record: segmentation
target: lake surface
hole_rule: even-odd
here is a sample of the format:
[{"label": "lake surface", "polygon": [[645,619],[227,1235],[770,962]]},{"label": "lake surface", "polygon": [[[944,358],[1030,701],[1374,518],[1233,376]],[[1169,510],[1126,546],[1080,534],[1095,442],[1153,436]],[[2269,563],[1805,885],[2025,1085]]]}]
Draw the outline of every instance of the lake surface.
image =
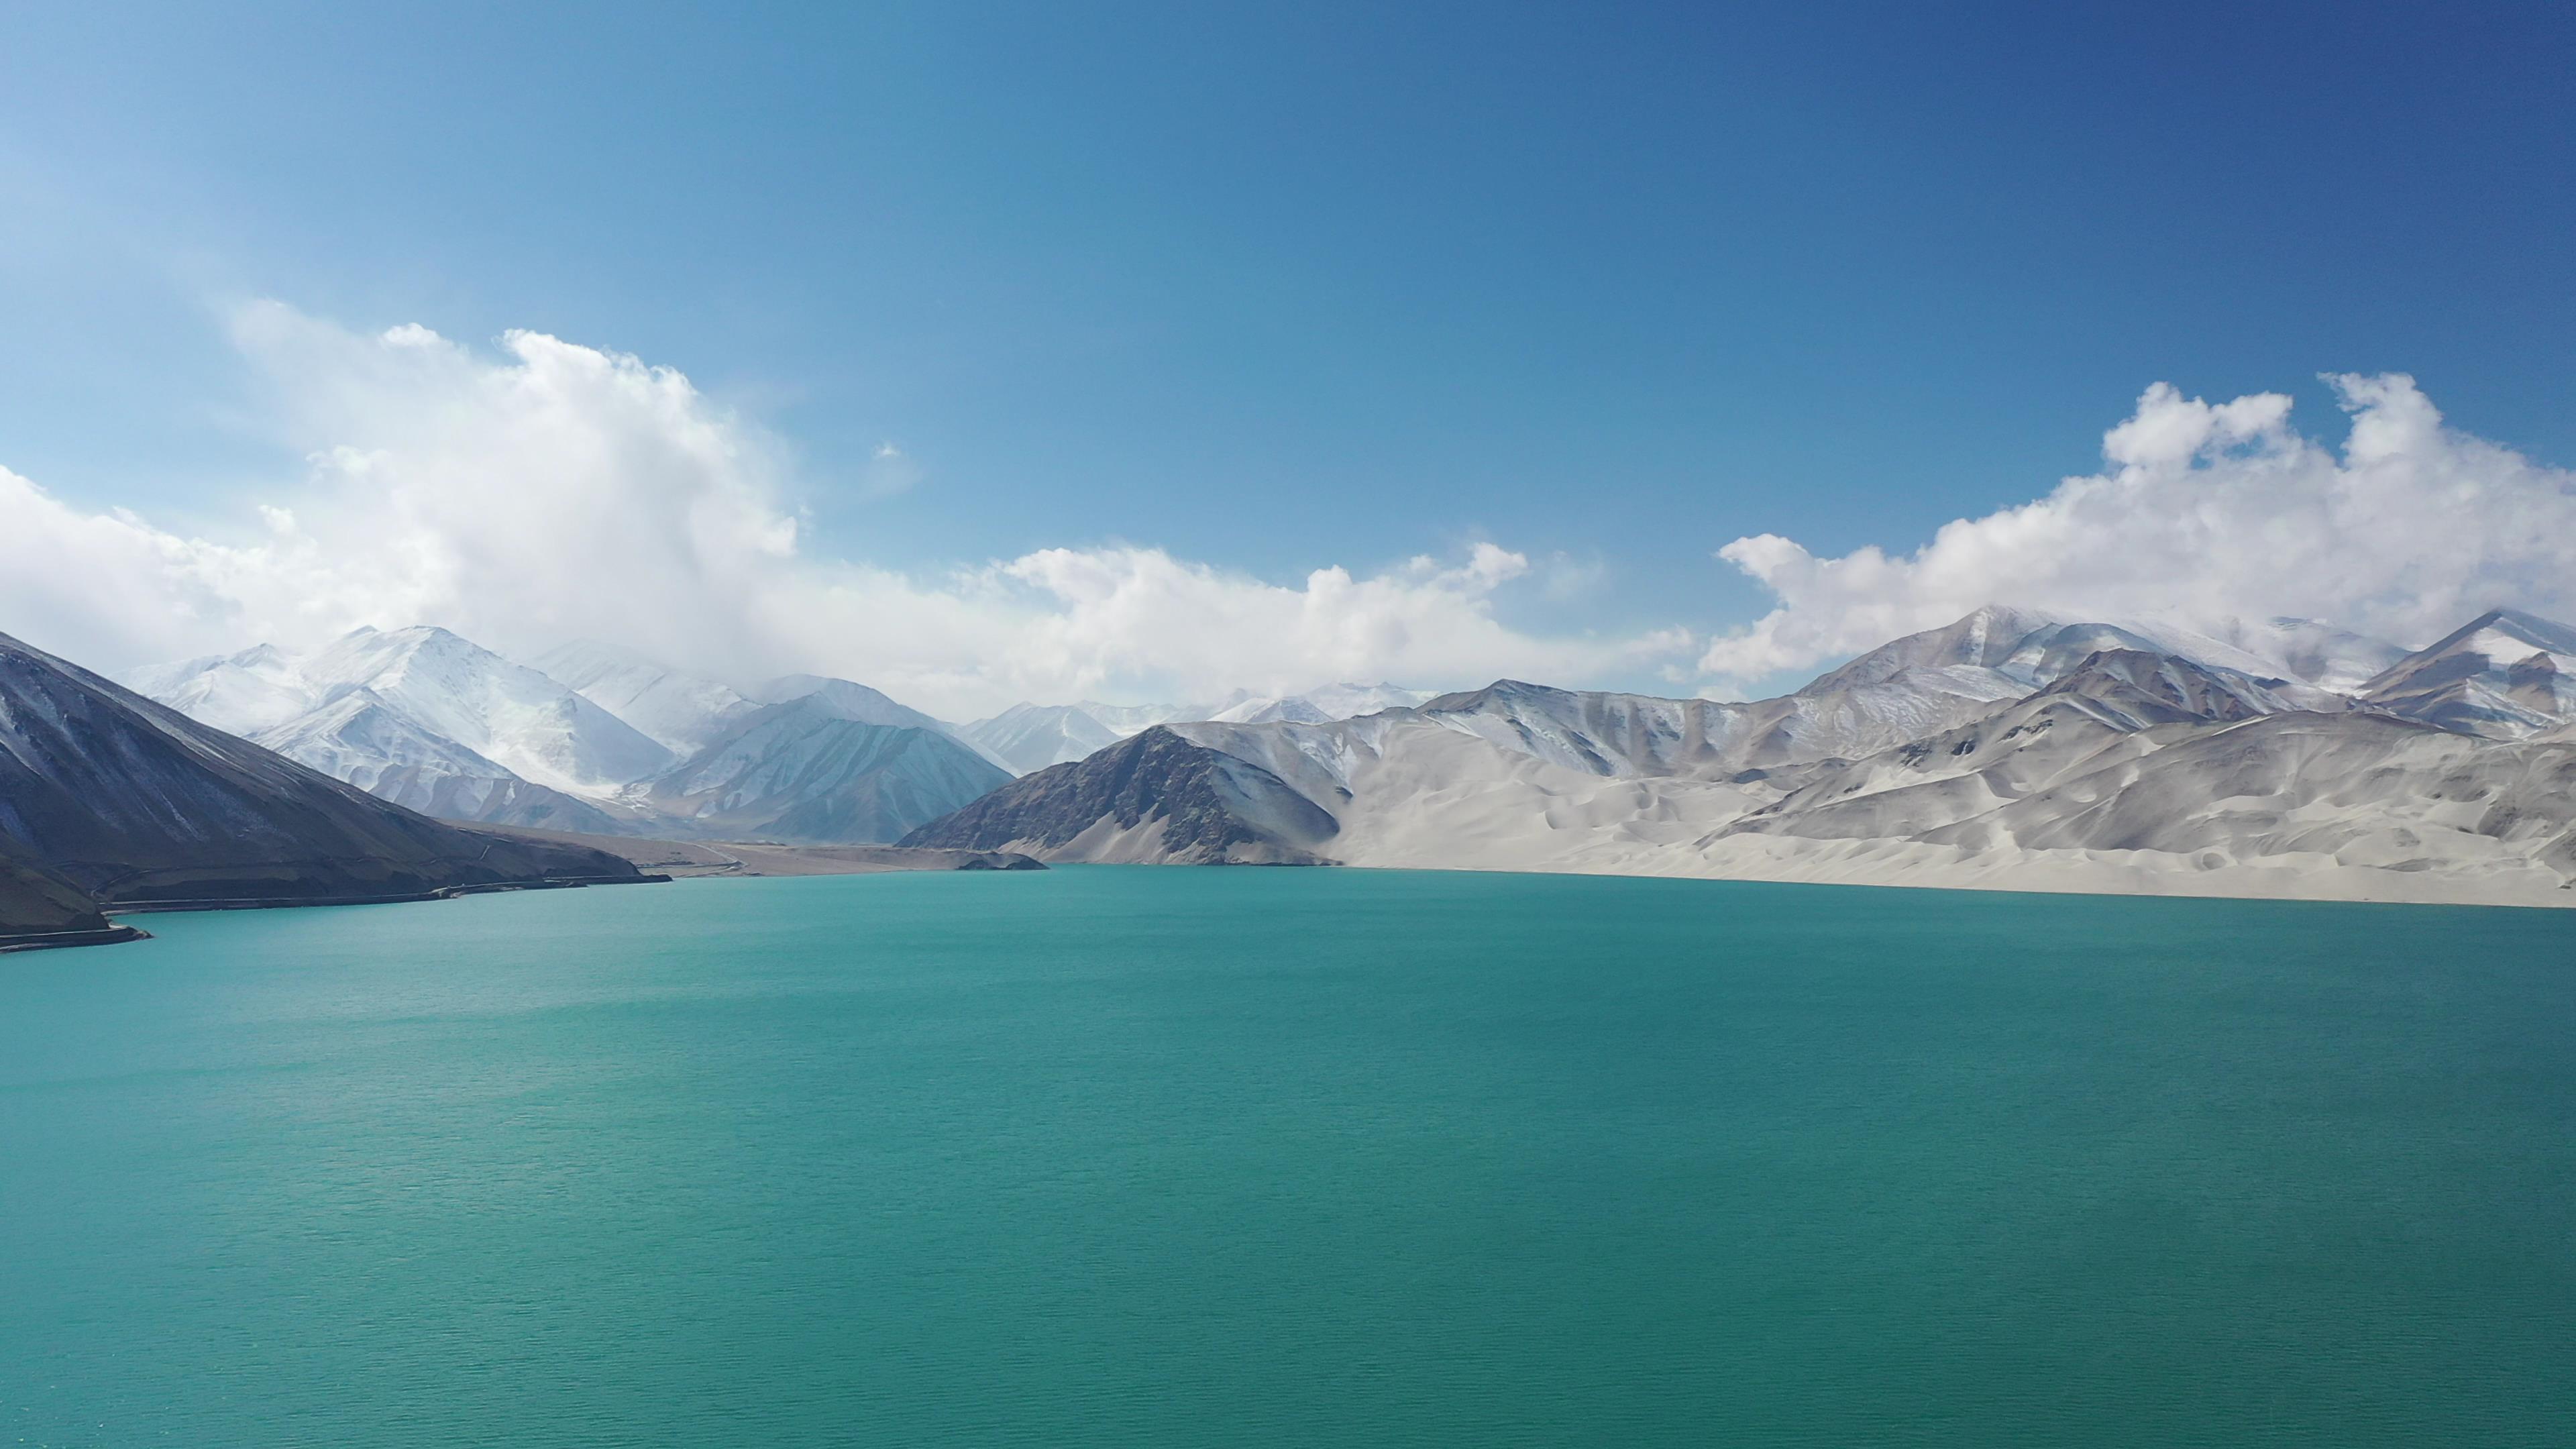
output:
[{"label": "lake surface", "polygon": [[2576,1444],[2576,913],[1996,895],[1661,881],[1325,871],[1077,868],[1047,873],[712,881],[381,907],[150,918],[151,944],[0,958],[0,1442],[46,1445],[2320,1445]]}]

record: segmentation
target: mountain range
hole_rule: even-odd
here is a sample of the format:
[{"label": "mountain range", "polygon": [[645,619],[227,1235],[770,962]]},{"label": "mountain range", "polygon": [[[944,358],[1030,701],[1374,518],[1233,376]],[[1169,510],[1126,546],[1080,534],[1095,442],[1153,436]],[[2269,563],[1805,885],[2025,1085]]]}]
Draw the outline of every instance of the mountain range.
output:
[{"label": "mountain range", "polygon": [[1424,702],[1432,694],[1382,683],[1377,685],[1333,684],[1291,695],[1258,695],[1239,690],[1214,703],[1119,706],[1087,701],[1069,705],[1018,704],[998,715],[962,726],[956,732],[1018,775],[1077,760],[1156,725],[1192,721],[1247,723],[1282,721],[1321,723]]},{"label": "mountain range", "polygon": [[138,671],[129,682],[149,697],[384,798],[445,819],[598,835],[765,838],[805,844],[886,843],[1006,782],[1011,774],[935,720],[854,682],[799,674],[742,689],[684,674],[627,651],[586,641],[564,645],[523,666],[439,627],[359,630],[305,656],[270,645]]},{"label": "mountain range", "polygon": [[1562,690],[1512,681],[1334,722],[1168,722],[1021,779],[908,836],[905,844],[1022,851],[1050,860],[1301,863],[1600,872],[2012,888],[2576,904],[2576,632],[2525,614],[2497,610],[2419,652],[2305,620],[2277,620],[2226,640],[2151,624],[2071,621],[1995,606],[1870,651],[1784,697],[1743,703]]},{"label": "mountain range", "polygon": [[267,646],[136,675],[156,698],[390,800],[459,820],[597,834],[1014,850],[1058,861],[1305,863],[1670,874],[1875,883],[2567,904],[2576,861],[2576,629],[2500,609],[2417,651],[2311,620],[2277,619],[2215,635],[2151,620],[2089,621],[1994,605],[1878,647],[1774,699],[1732,702],[1565,689],[1508,680],[1453,694],[1353,685],[1192,705],[1028,704],[953,727],[855,682],[800,674],[733,688],[598,645],[568,645],[521,666],[439,629],[363,630],[303,657]]},{"label": "mountain range", "polygon": [[577,846],[499,839],[429,818],[163,706],[7,636],[0,636],[0,946],[66,934],[114,940],[104,909],[415,899],[467,890],[547,884],[610,883],[645,879],[628,860]]},{"label": "mountain range", "polygon": [[128,681],[147,696],[387,799],[444,819],[596,835],[771,839],[800,844],[888,843],[1030,770],[1085,756],[1153,724],[1172,719],[1322,722],[1429,697],[1392,686],[1338,685],[1287,697],[1236,693],[1206,705],[1020,705],[991,719],[955,727],[854,681],[798,673],[737,687],[683,673],[619,647],[577,640],[518,663],[441,628],[420,626],[386,631],[363,628],[306,655],[269,645],[139,670]]}]

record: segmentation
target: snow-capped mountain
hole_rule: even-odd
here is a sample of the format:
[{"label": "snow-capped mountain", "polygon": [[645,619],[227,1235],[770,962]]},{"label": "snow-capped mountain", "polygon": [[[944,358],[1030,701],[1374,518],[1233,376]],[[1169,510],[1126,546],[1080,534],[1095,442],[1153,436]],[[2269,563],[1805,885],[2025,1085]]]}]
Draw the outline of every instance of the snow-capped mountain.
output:
[{"label": "snow-capped mountain", "polygon": [[672,752],[565,685],[439,628],[417,627],[390,631],[361,629],[305,656],[264,645],[234,654],[137,671],[132,682],[146,696],[380,796],[446,818],[603,833],[633,828],[633,822],[609,800],[621,786],[670,764]]},{"label": "snow-capped mountain", "polygon": [[1871,652],[1782,699],[1733,703],[1559,690],[1512,682],[1338,722],[1172,723],[1018,781],[907,838],[912,845],[1017,849],[1055,860],[1337,862],[1372,866],[1583,871],[2013,888],[2576,904],[2576,726],[2558,725],[2525,741],[2484,738],[2502,698],[2528,713],[2555,698],[2568,632],[2527,616],[2484,619],[2375,683],[2388,704],[2469,701],[2452,730],[2362,707],[2322,685],[2371,652],[2359,637],[2286,626],[2268,637],[2315,646],[2301,668],[2232,642],[2147,626],[2069,623],[1992,608]]},{"label": "snow-capped mountain", "polygon": [[1364,685],[1341,683],[1289,695],[1246,698],[1205,713],[1176,713],[1160,723],[1179,722],[1198,719],[1227,723],[1257,723],[1273,721],[1320,723],[1421,704],[1434,697],[1436,692],[1408,689],[1388,684]]},{"label": "snow-capped mountain", "polygon": [[1238,689],[1217,702],[1196,704],[1172,703],[1150,703],[1134,705],[1116,705],[1087,700],[1072,705],[1122,737],[1139,732],[1154,725],[1176,721],[1204,719],[1251,698],[1250,692]]},{"label": "snow-capped mountain", "polygon": [[1017,774],[1026,774],[1059,763],[1081,759],[1123,738],[1125,734],[1102,721],[1088,709],[1071,705],[1044,706],[1024,702],[990,718],[969,723],[960,730],[964,738]]},{"label": "snow-capped mountain", "polygon": [[592,833],[694,835],[731,831],[831,842],[885,842],[1009,779],[1008,770],[951,737],[946,726],[861,684],[813,676],[790,676],[752,690],[770,704],[622,650],[584,642],[542,656],[554,674],[518,665],[441,629],[360,630],[306,656],[267,647],[142,671],[135,677],[177,707],[200,710],[263,745],[386,799],[444,818]]},{"label": "snow-capped mountain", "polygon": [[620,718],[534,668],[516,664],[442,628],[419,626],[389,631],[359,629],[300,661],[300,671],[325,697],[361,685],[431,733],[473,751],[532,783],[571,793],[602,796],[670,764],[671,752]]},{"label": "snow-capped mountain", "polygon": [[0,635],[0,854],[28,861],[107,902],[378,899],[417,896],[454,887],[557,878],[638,879],[631,863],[596,851],[475,835],[415,813],[149,700],[58,659]]},{"label": "snow-capped mountain", "polygon": [[320,693],[304,675],[293,656],[271,644],[260,644],[228,656],[211,656],[149,667],[132,673],[123,683],[137,692],[223,731],[246,736],[290,719],[319,703]]},{"label": "snow-capped mountain", "polygon": [[593,702],[682,758],[702,748],[734,720],[757,709],[757,704],[727,685],[679,672],[636,653],[593,641],[576,641],[542,653],[530,661],[533,667]]},{"label": "snow-capped mountain", "polygon": [[2258,657],[2277,661],[2290,677],[2342,694],[2352,696],[2410,652],[2397,644],[2315,620],[2287,617],[2277,617],[2234,631],[2234,642]]},{"label": "snow-capped mountain", "polygon": [[2454,731],[2508,739],[2545,733],[2576,719],[2576,629],[2518,611],[2496,610],[2484,615],[2446,638],[2393,664],[2360,691],[2360,698],[2371,706]]},{"label": "snow-capped mountain", "polygon": [[[389,631],[361,628],[308,655],[294,655],[267,645],[232,656],[142,670],[133,677],[140,692],[216,727],[257,739],[272,735],[298,758],[335,774],[368,766],[390,769],[418,766],[443,774],[488,763],[522,780],[571,794],[602,797],[671,763],[671,752],[611,713],[537,670],[519,665],[441,628],[420,626]],[[388,729],[381,714],[341,703],[343,694],[365,690],[372,704],[402,717],[407,729]],[[375,755],[378,744],[396,748],[391,754]]]},{"label": "snow-capped mountain", "polygon": [[1117,706],[1088,701],[1070,705],[1018,704],[999,715],[964,726],[956,733],[1019,774],[1086,757],[1106,746],[1157,725],[1201,721],[1256,723],[1279,721],[1320,723],[1426,702],[1433,693],[1386,684],[1362,685],[1343,683],[1289,695],[1257,696],[1238,689],[1212,705],[1156,704]]},{"label": "snow-capped mountain", "polygon": [[862,723],[924,729],[946,734],[951,728],[946,723],[896,701],[874,688],[847,680],[807,674],[792,674],[769,680],[749,690],[749,697],[760,704],[776,704],[813,697],[838,718]]},{"label": "snow-capped mountain", "polygon": [[2341,708],[2338,690],[2319,681],[2318,672],[2341,679],[2354,663],[2382,654],[2394,658],[2404,651],[2311,621],[2277,620],[2256,636],[2259,642],[2279,645],[2309,660],[2305,670],[2282,657],[2167,624],[2144,621],[2064,621],[2025,609],[1988,605],[1945,627],[1901,638],[1862,655],[1796,691],[1796,696],[1816,697],[1874,686],[1893,686],[1927,696],[1979,700],[2014,698],[2055,681],[2102,651],[2124,651],[2182,659],[2254,687],[2272,690],[2296,708]]},{"label": "snow-capped mountain", "polygon": [[363,685],[341,689],[325,703],[252,737],[256,743],[382,798],[438,818],[602,834],[622,833],[633,823],[587,799],[532,783],[459,744],[436,735]]}]

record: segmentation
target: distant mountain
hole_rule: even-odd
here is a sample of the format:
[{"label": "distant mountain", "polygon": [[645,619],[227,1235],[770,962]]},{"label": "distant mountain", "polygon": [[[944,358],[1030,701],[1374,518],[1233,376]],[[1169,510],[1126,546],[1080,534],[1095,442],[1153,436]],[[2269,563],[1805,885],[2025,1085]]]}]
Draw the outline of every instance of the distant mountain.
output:
[{"label": "distant mountain", "polygon": [[2517,611],[2495,609],[2425,649],[2402,658],[2364,686],[2359,697],[2369,706],[2459,732],[2509,740],[2539,734],[2576,720],[2576,629]]},{"label": "distant mountain", "polygon": [[1165,723],[1201,719],[1223,723],[1258,723],[1276,721],[1319,723],[1359,716],[1387,709],[1420,705],[1434,696],[1434,692],[1408,689],[1386,684],[1360,685],[1343,683],[1290,695],[1247,698],[1205,713],[1176,713]]},{"label": "distant mountain", "polygon": [[[2017,697],[2058,679],[2105,650],[2175,658],[2254,687],[2268,689],[2288,707],[2340,709],[2343,701],[2311,675],[2276,657],[2177,627],[2146,622],[2061,621],[2027,610],[1990,605],[1944,627],[1901,638],[1862,655],[1794,692],[1810,698],[1881,687],[1926,697],[1987,701]],[[2303,656],[2312,668],[2340,677],[2354,660],[2372,657],[2375,641],[2307,621],[2276,621],[2260,640]],[[2402,653],[2390,645],[2375,645],[2377,652]]]},{"label": "distant mountain", "polygon": [[1008,779],[1008,770],[952,737],[946,726],[859,683],[816,676],[785,676],[743,694],[613,647],[583,642],[547,652],[544,671],[521,666],[441,629],[361,630],[307,656],[263,648],[140,672],[137,679],[300,761],[382,797],[446,819],[586,834],[688,836],[742,832],[834,843],[882,843]]},{"label": "distant mountain", "polygon": [[[1512,681],[1341,721],[1180,722],[1028,777],[912,834],[909,844],[1022,850],[1043,859],[1145,861],[1322,860],[1374,866],[1589,871],[2019,888],[2576,904],[2576,726],[2513,744],[2359,709],[2316,678],[2340,678],[2371,651],[2354,636],[2284,626],[2267,640],[2312,645],[2303,672],[2240,644],[2158,627],[2059,621],[1991,608],[1867,653],[1787,697],[1739,703],[1572,691]],[[2561,674],[2543,625],[2485,620],[2380,681],[2389,697],[2449,698],[2465,679],[2534,710]]]},{"label": "distant mountain", "polygon": [[673,754],[634,727],[555,680],[437,627],[413,627],[391,631],[357,630],[299,662],[302,674],[327,698],[345,688],[364,686],[431,733],[475,752],[526,781],[569,793],[603,797],[670,764]]},{"label": "distant mountain", "polygon": [[306,656],[271,646],[139,671],[131,678],[138,691],[216,727],[254,740],[322,771],[408,805],[459,818],[597,831],[620,828],[601,803],[625,784],[669,765],[673,753],[600,706],[540,672],[512,662],[441,628],[417,627],[388,631],[361,628]]},{"label": "distant mountain", "polygon": [[2236,631],[2235,640],[2252,654],[2278,661],[2291,677],[2341,694],[2352,695],[2409,653],[2402,646],[2316,620],[2276,617]]},{"label": "distant mountain", "polygon": [[1158,724],[1205,719],[1252,698],[1249,692],[1237,689],[1214,703],[1189,704],[1177,703],[1150,703],[1134,705],[1115,705],[1086,700],[1073,706],[1123,737],[1134,734]]},{"label": "distant mountain", "polygon": [[928,730],[959,741],[988,762],[1016,774],[1018,768],[982,743],[966,728],[951,724],[901,704],[871,687],[845,680],[797,673],[773,679],[753,691],[753,698],[770,704],[812,698],[842,718],[857,722]]},{"label": "distant mountain", "polygon": [[736,721],[704,750],[650,782],[648,802],[656,814],[702,836],[782,840],[793,843],[889,843],[1011,781],[1009,773],[938,729],[852,720],[840,712],[846,701],[820,691],[760,709]]},{"label": "distant mountain", "polygon": [[588,800],[532,783],[459,744],[436,735],[365,686],[350,686],[333,695],[327,702],[254,736],[254,742],[382,798],[438,818],[614,834],[633,823]]},{"label": "distant mountain", "polygon": [[1072,705],[1018,704],[996,716],[964,726],[957,733],[1020,774],[1084,758],[1112,743],[1158,725],[1187,722],[1258,723],[1278,721],[1319,723],[1425,702],[1432,694],[1391,685],[1336,684],[1294,695],[1256,696],[1240,690],[1212,705],[1159,704],[1116,706],[1087,701]]},{"label": "distant mountain", "polygon": [[635,653],[592,641],[574,641],[532,658],[531,665],[665,747],[674,758],[683,758],[704,746],[732,722],[757,708],[757,704],[727,685],[681,673]]},{"label": "distant mountain", "polygon": [[6,636],[0,636],[0,850],[69,881],[108,905],[251,900],[301,902],[419,896],[456,888],[568,879],[637,880],[631,863],[584,849],[494,841],[427,818],[174,711]]},{"label": "distant mountain", "polygon": [[874,688],[847,680],[806,674],[793,674],[772,679],[750,691],[750,698],[762,704],[777,704],[800,699],[815,699],[841,719],[870,724],[922,729],[944,734],[952,728],[944,722],[897,702]]},{"label": "distant mountain", "polygon": [[321,691],[305,676],[293,656],[271,644],[261,644],[228,656],[209,656],[143,669],[123,682],[137,692],[221,730],[245,737],[282,723],[320,703]]},{"label": "distant mountain", "polygon": [[1082,707],[1067,705],[1045,706],[1022,703],[996,716],[964,725],[962,735],[1018,774],[1028,774],[1059,763],[1079,760],[1126,737]]},{"label": "distant mountain", "polygon": [[1938,687],[1933,680],[1954,686],[1952,692],[1983,698],[2010,697],[2040,682],[2026,669],[2008,669],[2027,638],[2058,626],[2058,622],[2026,610],[1996,605],[1981,608],[1947,626],[1903,636],[1866,652],[1810,682],[1795,694],[1818,695],[1848,691],[1912,677],[1924,680],[1927,688]]}]

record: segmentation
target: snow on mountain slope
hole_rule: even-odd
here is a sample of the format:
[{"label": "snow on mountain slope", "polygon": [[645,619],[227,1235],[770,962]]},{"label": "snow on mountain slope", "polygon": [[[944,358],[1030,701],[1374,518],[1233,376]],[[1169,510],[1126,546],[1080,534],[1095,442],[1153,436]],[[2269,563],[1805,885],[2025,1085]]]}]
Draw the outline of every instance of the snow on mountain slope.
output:
[{"label": "snow on mountain slope", "polygon": [[1259,723],[1275,721],[1318,723],[1351,718],[1388,709],[1417,706],[1434,697],[1434,692],[1408,689],[1387,684],[1363,685],[1338,683],[1290,695],[1243,698],[1221,709],[1192,714],[1175,713],[1162,722],[1172,723],[1201,720],[1225,723]]},{"label": "snow on mountain slope", "polygon": [[1221,710],[1208,712],[1207,720],[1224,723],[1251,723],[1282,722],[1323,723],[1337,717],[1305,698],[1291,695],[1255,697]]},{"label": "snow on mountain slope", "polygon": [[2546,732],[2576,718],[2576,629],[2517,611],[2490,611],[2434,645],[2403,658],[2367,684],[2359,697],[2372,707],[2455,731],[2508,740]]},{"label": "snow on mountain slope", "polygon": [[1126,737],[1080,706],[1046,706],[1022,703],[990,718],[963,726],[961,735],[1017,774],[1027,775],[1057,764],[1079,760]]},{"label": "snow on mountain slope", "polygon": [[604,803],[620,786],[669,764],[672,752],[558,681],[439,629],[419,627],[386,632],[363,628],[303,657],[264,644],[238,654],[146,669],[132,676],[139,691],[170,707],[387,798],[441,817],[608,833],[621,828],[622,813]]},{"label": "snow on mountain slope", "polygon": [[1246,691],[1237,689],[1216,702],[1199,704],[1157,703],[1122,706],[1084,700],[1073,706],[1121,737],[1132,735],[1158,724],[1207,719],[1243,703],[1253,697]]},{"label": "snow on mountain slope", "polygon": [[519,665],[441,628],[418,626],[390,631],[359,629],[298,662],[301,675],[327,698],[346,687],[363,686],[424,731],[474,752],[527,781],[570,793],[603,797],[670,764],[671,752],[613,714],[535,669]]},{"label": "snow on mountain slope", "polygon": [[1677,700],[1625,694],[1571,691],[1504,679],[1477,691],[1438,696],[1413,711],[1437,724],[1564,767],[1604,775],[1647,776],[1720,773],[1731,768],[1732,753],[1747,730],[1746,706],[1701,700]]},{"label": "snow on mountain slope", "polygon": [[749,691],[749,697],[760,704],[775,704],[814,697],[840,718],[863,723],[926,729],[946,734],[950,728],[946,723],[904,705],[870,687],[847,680],[798,673],[770,680]]},{"label": "snow on mountain slope", "polygon": [[1322,710],[1332,719],[1352,718],[1389,709],[1417,706],[1436,696],[1437,691],[1411,689],[1382,682],[1368,685],[1344,682],[1306,690],[1298,697]]},{"label": "snow on mountain slope", "polygon": [[2277,617],[2237,630],[2233,641],[2255,656],[2277,662],[2289,677],[2344,695],[2356,695],[2367,683],[2406,656],[2409,651],[2395,643],[2346,630],[2321,621],[2288,617]]},{"label": "snow on mountain slope", "polygon": [[[2330,709],[2343,701],[2303,683],[2261,684],[2255,670],[2277,679],[2276,665],[2223,642],[2165,628],[2062,623],[2021,608],[1990,606],[1945,627],[1891,641],[1779,700],[1713,701],[1579,691],[1511,681],[1433,699],[1393,686],[1334,686],[1305,694],[1244,699],[1211,713],[1172,708],[1169,724],[1326,724],[1386,709],[1416,709],[1448,727],[1565,767],[1609,776],[1724,776],[1873,753],[1959,724],[2061,677],[2104,650],[2178,655],[2228,681],[2222,691],[2278,709]],[[1116,726],[1090,706],[1023,706],[969,727],[969,734],[1022,772],[1084,757],[1113,741]]]},{"label": "snow on mountain slope", "polygon": [[731,722],[759,706],[725,684],[684,674],[632,652],[590,641],[576,641],[542,653],[529,662],[538,670],[593,702],[682,758],[702,748]]},{"label": "snow on mountain slope", "polygon": [[1018,704],[999,715],[963,727],[958,733],[1021,775],[1076,760],[1157,725],[1212,721],[1222,723],[1321,723],[1422,703],[1432,694],[1386,684],[1362,685],[1343,683],[1291,695],[1255,696],[1239,689],[1215,705],[1155,704],[1117,707],[1088,700],[1074,705]]},{"label": "snow on mountain slope", "polygon": [[1945,627],[1901,638],[1861,656],[1794,692],[1800,696],[1818,696],[1873,686],[1905,689],[1924,695],[1991,700],[2017,697],[2048,684],[2102,651],[2130,651],[2171,656],[2269,690],[2292,708],[2339,708],[2333,687],[2321,687],[2315,670],[2341,679],[2355,661],[2371,657],[2373,648],[2403,651],[2310,621],[2276,620],[2270,629],[2253,631],[2255,642],[2282,648],[2309,661],[2303,670],[2281,656],[2157,621],[2066,622],[2023,609],[1989,605]]},{"label": "snow on mountain slope", "polygon": [[950,737],[996,766],[1018,774],[1019,768],[972,736],[968,728],[951,724],[901,704],[873,688],[850,681],[798,673],[771,680],[750,692],[756,702],[773,704],[813,697],[841,718],[863,723],[925,729]]},{"label": "snow on mountain slope", "polygon": [[461,745],[429,732],[364,686],[350,686],[317,708],[251,736],[254,742],[382,798],[438,818],[606,834],[626,833],[638,823],[592,802],[527,781]]},{"label": "snow on mountain slope", "polygon": [[853,720],[840,713],[840,703],[819,691],[766,707],[737,721],[702,751],[652,781],[647,793],[651,808],[699,833],[810,843],[887,843],[1010,782],[1010,774],[940,730]]},{"label": "snow on mountain slope", "polygon": [[292,656],[271,644],[261,644],[229,656],[212,656],[150,667],[130,674],[123,682],[138,693],[226,732],[247,736],[285,721],[320,703],[321,692],[303,674]]},{"label": "snow on mountain slope", "polygon": [[1901,637],[1864,653],[1802,687],[1797,694],[1820,695],[1880,684],[1917,672],[1975,684],[1990,698],[1996,688],[2014,686],[2008,693],[2024,692],[2036,682],[2023,675],[2006,675],[2002,669],[2029,636],[2058,623],[2034,612],[1990,604],[1946,626]]},{"label": "snow on mountain slope", "polygon": [[1999,701],[2027,691],[1996,682],[1980,665],[1908,668],[1880,677],[1860,673],[1840,687],[1743,703],[1559,690],[1507,680],[1479,691],[1433,699],[1415,711],[1452,728],[1565,765],[1604,775],[1727,777],[1831,758],[1853,758],[1974,718]]},{"label": "snow on mountain slope", "polygon": [[631,863],[583,848],[499,842],[426,818],[137,695],[63,661],[0,635],[0,850],[62,876],[111,904],[145,901],[314,900],[416,896],[453,887],[570,877],[636,880]]}]

